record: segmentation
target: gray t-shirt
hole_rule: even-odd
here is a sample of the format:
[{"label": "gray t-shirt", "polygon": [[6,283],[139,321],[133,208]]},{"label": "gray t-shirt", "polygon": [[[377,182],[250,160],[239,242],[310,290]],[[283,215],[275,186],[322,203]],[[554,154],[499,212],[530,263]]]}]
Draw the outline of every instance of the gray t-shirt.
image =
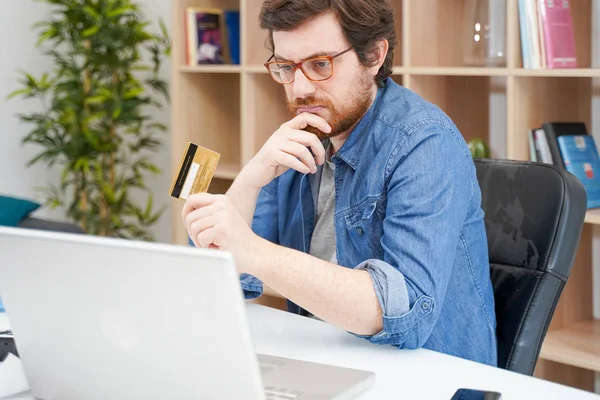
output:
[{"label": "gray t-shirt", "polygon": [[315,225],[310,245],[309,254],[326,261],[337,264],[336,249],[336,238],[334,222],[335,204],[335,183],[334,178],[335,164],[330,161],[326,161],[321,169],[320,183],[318,188],[318,192],[316,210],[317,208]]}]

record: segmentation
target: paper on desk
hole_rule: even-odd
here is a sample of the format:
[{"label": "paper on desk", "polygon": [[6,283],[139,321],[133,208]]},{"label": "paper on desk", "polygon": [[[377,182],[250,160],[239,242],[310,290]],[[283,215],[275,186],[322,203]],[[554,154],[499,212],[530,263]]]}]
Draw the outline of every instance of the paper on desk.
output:
[{"label": "paper on desk", "polygon": [[6,359],[0,365],[0,398],[3,398],[16,395],[17,394],[29,391],[29,385],[22,366],[21,360],[13,354],[9,353]]}]

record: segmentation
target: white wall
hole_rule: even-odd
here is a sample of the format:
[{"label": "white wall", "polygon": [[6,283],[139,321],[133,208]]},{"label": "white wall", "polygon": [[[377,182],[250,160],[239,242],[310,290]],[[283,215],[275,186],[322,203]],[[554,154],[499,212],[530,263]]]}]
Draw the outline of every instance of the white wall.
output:
[{"label": "white wall", "polygon": [[[5,102],[6,95],[18,87],[17,80],[19,68],[38,76],[50,67],[49,61],[42,56],[40,50],[35,47],[36,33],[30,28],[34,23],[49,18],[49,8],[43,3],[30,0],[2,0],[2,9],[0,17],[0,194],[10,195],[38,199],[35,187],[57,182],[59,175],[56,170],[50,171],[40,164],[27,169],[25,164],[38,150],[32,146],[22,147],[20,140],[28,132],[28,127],[20,124],[19,120],[15,117],[15,113],[29,113],[36,110],[36,104],[33,100],[23,101],[19,97]],[[147,182],[153,188],[155,204],[169,205],[168,190],[170,184],[169,143],[167,133],[163,140],[165,144],[160,154],[154,160],[163,170],[163,175]],[[140,0],[148,19],[155,22],[161,16],[169,28],[171,24],[170,0]],[[160,221],[152,230],[158,241],[169,242],[171,237],[170,213],[167,209]],[[41,209],[35,215],[61,220],[66,219],[62,210]],[[169,104],[163,109],[155,114],[157,120],[169,126]],[[164,80],[169,78],[170,63],[166,63],[163,67],[162,73]]]}]

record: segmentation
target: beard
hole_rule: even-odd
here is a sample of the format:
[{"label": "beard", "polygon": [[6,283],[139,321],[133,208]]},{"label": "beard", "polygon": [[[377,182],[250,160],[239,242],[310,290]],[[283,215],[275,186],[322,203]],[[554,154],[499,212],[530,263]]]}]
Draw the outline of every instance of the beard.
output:
[{"label": "beard", "polygon": [[352,87],[347,96],[345,104],[340,104],[336,105],[331,101],[327,99],[310,96],[293,100],[287,102],[288,110],[293,118],[297,116],[297,110],[301,107],[314,107],[319,106],[324,108],[329,111],[330,116],[326,119],[332,129],[329,133],[324,132],[319,129],[309,125],[303,130],[315,134],[321,140],[339,136],[343,134],[349,134],[351,130],[365,114],[371,105],[372,99],[373,78],[364,73],[350,83]]}]

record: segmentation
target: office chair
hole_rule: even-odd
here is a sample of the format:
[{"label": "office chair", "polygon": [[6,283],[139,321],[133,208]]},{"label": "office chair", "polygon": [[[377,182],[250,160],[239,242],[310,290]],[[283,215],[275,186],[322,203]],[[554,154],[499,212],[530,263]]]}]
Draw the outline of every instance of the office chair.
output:
[{"label": "office chair", "polygon": [[586,192],[580,181],[573,175],[553,165],[508,160],[478,159],[475,163],[478,179],[482,193],[482,207],[485,213],[485,222],[488,240],[491,275],[494,291],[497,325],[498,367],[529,375],[533,373],[543,341],[561,293],[570,274],[583,228],[586,209]]}]

